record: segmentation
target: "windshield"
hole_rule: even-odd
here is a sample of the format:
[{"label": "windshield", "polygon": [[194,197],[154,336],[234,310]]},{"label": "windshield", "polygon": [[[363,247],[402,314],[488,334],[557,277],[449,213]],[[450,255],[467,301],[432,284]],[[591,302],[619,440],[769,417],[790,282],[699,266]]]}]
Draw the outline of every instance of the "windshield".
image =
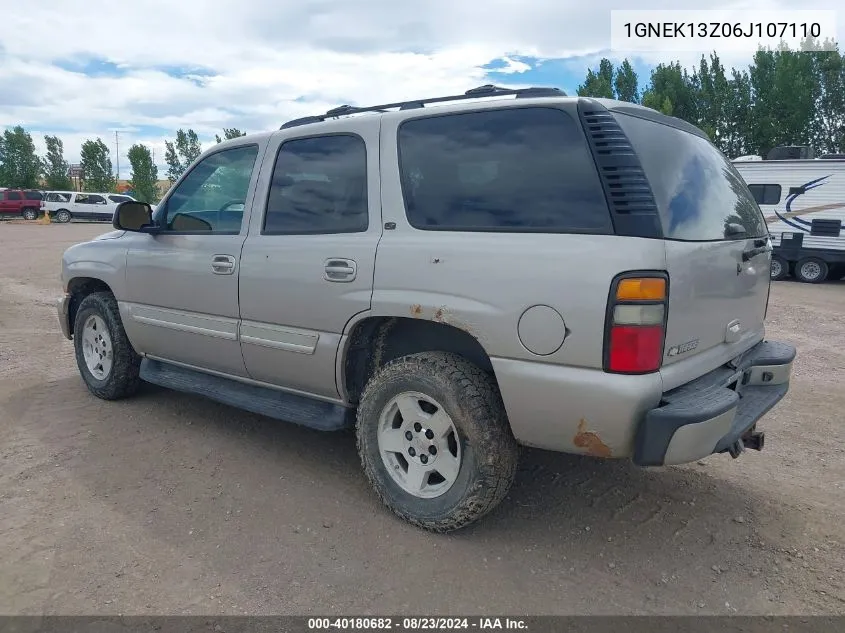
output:
[{"label": "windshield", "polygon": [[665,239],[686,241],[709,241],[765,237],[768,233],[762,213],[744,180],[727,158],[707,140],[676,128],[629,115],[617,113],[616,118],[636,150],[652,189],[660,214]]}]

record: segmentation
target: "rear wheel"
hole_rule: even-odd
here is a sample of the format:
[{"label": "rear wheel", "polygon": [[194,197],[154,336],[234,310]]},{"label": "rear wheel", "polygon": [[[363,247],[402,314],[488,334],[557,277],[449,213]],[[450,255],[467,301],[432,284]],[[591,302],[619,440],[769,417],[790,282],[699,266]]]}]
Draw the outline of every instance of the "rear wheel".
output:
[{"label": "rear wheel", "polygon": [[771,279],[775,281],[782,280],[788,275],[789,269],[788,262],[779,256],[773,256],[772,258],[770,271]]},{"label": "rear wheel", "polygon": [[809,257],[798,261],[795,267],[795,274],[798,279],[805,283],[820,283],[826,280],[829,273],[829,269],[828,265],[824,260],[814,257]]},{"label": "rear wheel", "polygon": [[445,532],[461,528],[474,522],[495,508],[507,494],[515,476],[519,449],[510,429],[498,389],[493,378],[458,355],[442,352],[427,352],[403,357],[390,362],[376,373],[367,384],[359,404],[357,428],[358,449],[365,473],[382,502],[404,520],[430,531]]},{"label": "rear wheel", "polygon": [[55,218],[57,222],[62,223],[68,223],[71,219],[71,215],[69,211],[65,209],[59,209],[55,214]]},{"label": "rear wheel", "polygon": [[22,214],[23,219],[28,220],[36,220],[38,217],[38,210],[31,208],[23,209]]}]

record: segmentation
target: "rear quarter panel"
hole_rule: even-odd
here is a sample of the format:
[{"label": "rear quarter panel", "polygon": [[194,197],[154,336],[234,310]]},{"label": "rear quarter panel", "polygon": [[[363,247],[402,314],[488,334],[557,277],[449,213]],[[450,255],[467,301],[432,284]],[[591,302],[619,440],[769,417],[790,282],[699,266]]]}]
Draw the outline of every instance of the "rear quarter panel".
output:
[{"label": "rear quarter panel", "polygon": [[[659,373],[636,377],[608,375],[602,371],[605,314],[611,282],[619,272],[634,270],[666,270],[665,250],[661,241],[610,235],[426,231],[413,228],[407,220],[400,181],[396,135],[400,117],[389,114],[382,117],[382,221],[396,224],[395,230],[385,230],[378,248],[371,314],[431,320],[452,325],[474,335],[491,358],[515,435],[524,444],[571,452],[591,452],[592,433],[600,438],[602,456],[621,456],[629,453],[636,419],[643,410],[659,401],[662,386]],[[541,354],[526,347],[525,340],[542,343],[546,347]]]}]

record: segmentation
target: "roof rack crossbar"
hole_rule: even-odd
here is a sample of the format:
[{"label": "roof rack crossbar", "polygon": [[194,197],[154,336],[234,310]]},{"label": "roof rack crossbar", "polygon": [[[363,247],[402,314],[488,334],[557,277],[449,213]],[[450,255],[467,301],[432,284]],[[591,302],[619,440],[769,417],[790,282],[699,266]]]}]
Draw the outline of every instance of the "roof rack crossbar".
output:
[{"label": "roof rack crossbar", "polygon": [[324,114],[299,118],[284,123],[280,129],[284,129],[323,121],[327,119],[354,114],[369,112],[385,112],[391,109],[403,110],[421,108],[427,104],[431,104],[488,97],[513,96],[517,98],[562,97],[567,96],[565,92],[557,88],[549,87],[533,87],[517,89],[508,89],[488,84],[469,90],[462,94],[421,99],[362,107],[343,105],[331,109]]}]

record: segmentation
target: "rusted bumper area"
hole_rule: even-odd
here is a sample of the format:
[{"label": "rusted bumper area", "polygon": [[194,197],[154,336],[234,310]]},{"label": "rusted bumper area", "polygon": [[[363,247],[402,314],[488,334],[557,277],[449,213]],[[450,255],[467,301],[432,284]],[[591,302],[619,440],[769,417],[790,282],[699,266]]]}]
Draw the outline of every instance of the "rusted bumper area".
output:
[{"label": "rusted bumper area", "polygon": [[57,302],[58,317],[62,333],[67,340],[72,340],[72,335],[70,329],[69,319],[70,295],[65,293]]},{"label": "rusted bumper area", "polygon": [[796,351],[792,345],[765,340],[752,348],[733,364],[723,366],[685,385],[664,394],[659,406],[647,412],[637,431],[634,446],[633,462],[641,466],[656,466],[687,463],[715,453],[730,452],[734,457],[743,450],[744,440],[762,449],[762,437],[755,435],[753,441],[749,433],[755,429],[757,421],[781,400],[787,393]]}]

